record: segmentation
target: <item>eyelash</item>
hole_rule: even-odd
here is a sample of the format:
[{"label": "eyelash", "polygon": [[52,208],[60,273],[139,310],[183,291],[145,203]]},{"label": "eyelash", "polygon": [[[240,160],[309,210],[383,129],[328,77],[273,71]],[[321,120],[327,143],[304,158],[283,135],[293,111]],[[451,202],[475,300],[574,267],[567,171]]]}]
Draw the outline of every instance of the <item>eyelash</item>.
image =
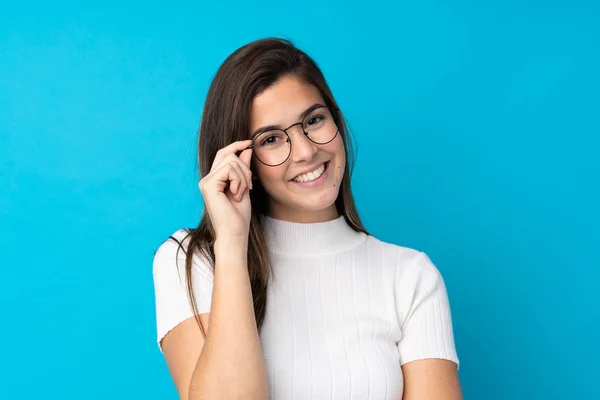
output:
[{"label": "eyelash", "polygon": [[272,135],[266,138],[261,142],[261,146],[267,145],[271,144],[266,142],[271,138],[276,136]]},{"label": "eyelash", "polygon": [[320,119],[314,123],[316,123],[321,122],[324,118],[325,120],[324,116],[320,115],[316,115],[312,117],[306,122],[309,122],[314,119]]}]

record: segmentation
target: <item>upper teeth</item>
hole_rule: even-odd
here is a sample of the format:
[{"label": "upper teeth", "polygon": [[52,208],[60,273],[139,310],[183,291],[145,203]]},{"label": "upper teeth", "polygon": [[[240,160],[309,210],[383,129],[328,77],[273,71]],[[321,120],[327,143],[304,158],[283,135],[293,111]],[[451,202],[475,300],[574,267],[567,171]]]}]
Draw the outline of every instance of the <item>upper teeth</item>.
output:
[{"label": "upper teeth", "polygon": [[297,182],[307,182],[312,181],[320,177],[324,171],[325,169],[325,164],[323,164],[315,170],[311,172],[295,177],[293,180]]}]

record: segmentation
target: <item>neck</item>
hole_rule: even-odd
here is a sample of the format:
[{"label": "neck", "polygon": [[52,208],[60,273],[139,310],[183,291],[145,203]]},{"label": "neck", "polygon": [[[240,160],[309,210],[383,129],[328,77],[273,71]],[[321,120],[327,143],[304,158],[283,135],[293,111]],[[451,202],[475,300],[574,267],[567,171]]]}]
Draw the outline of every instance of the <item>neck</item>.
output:
[{"label": "neck", "polygon": [[307,257],[339,253],[355,247],[363,243],[367,236],[365,233],[356,231],[348,224],[343,216],[323,222],[305,223],[292,222],[278,219],[268,216],[262,216],[261,222],[264,229],[266,241],[271,252],[291,256]]},{"label": "neck", "polygon": [[314,223],[330,221],[335,219],[340,216],[334,203],[329,207],[322,210],[306,210],[284,209],[274,204],[272,204],[269,211],[268,216],[274,219],[287,222],[306,223]]}]

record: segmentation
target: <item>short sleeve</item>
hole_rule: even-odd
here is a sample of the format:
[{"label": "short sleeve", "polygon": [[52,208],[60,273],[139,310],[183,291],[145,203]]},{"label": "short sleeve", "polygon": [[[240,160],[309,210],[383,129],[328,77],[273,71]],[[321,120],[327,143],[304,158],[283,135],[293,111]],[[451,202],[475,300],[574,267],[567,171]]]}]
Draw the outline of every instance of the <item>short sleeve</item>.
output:
[{"label": "short sleeve", "polygon": [[[165,335],[180,323],[194,315],[188,294],[185,266],[188,240],[186,240],[187,232],[183,230],[178,230],[169,239],[162,243],[155,253],[153,261],[153,276],[155,295],[157,334],[157,342],[162,352],[161,342]],[[214,276],[211,268],[206,261],[197,254],[193,254],[192,259],[192,285],[197,307],[199,314],[210,312]],[[182,242],[183,248],[178,244]]]},{"label": "short sleeve", "polygon": [[439,271],[426,254],[415,250],[411,257],[406,257],[405,265],[400,265],[396,277],[396,304],[402,335],[398,345],[401,365],[415,360],[436,358],[449,360],[459,364],[454,339],[449,299],[443,279]]}]

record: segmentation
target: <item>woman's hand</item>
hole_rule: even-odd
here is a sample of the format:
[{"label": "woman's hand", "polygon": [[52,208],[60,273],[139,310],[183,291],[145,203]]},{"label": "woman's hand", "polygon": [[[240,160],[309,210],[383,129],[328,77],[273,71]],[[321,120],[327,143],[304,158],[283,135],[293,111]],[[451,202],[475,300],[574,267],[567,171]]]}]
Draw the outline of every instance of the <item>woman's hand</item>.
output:
[{"label": "woman's hand", "polygon": [[250,162],[252,154],[252,149],[243,150],[239,157],[235,154],[247,147],[253,142],[250,140],[235,142],[221,149],[217,153],[209,173],[199,181],[199,188],[203,197],[206,209],[210,217],[217,238],[248,238],[251,210],[250,196],[249,191],[252,187],[252,174],[250,170]]}]

